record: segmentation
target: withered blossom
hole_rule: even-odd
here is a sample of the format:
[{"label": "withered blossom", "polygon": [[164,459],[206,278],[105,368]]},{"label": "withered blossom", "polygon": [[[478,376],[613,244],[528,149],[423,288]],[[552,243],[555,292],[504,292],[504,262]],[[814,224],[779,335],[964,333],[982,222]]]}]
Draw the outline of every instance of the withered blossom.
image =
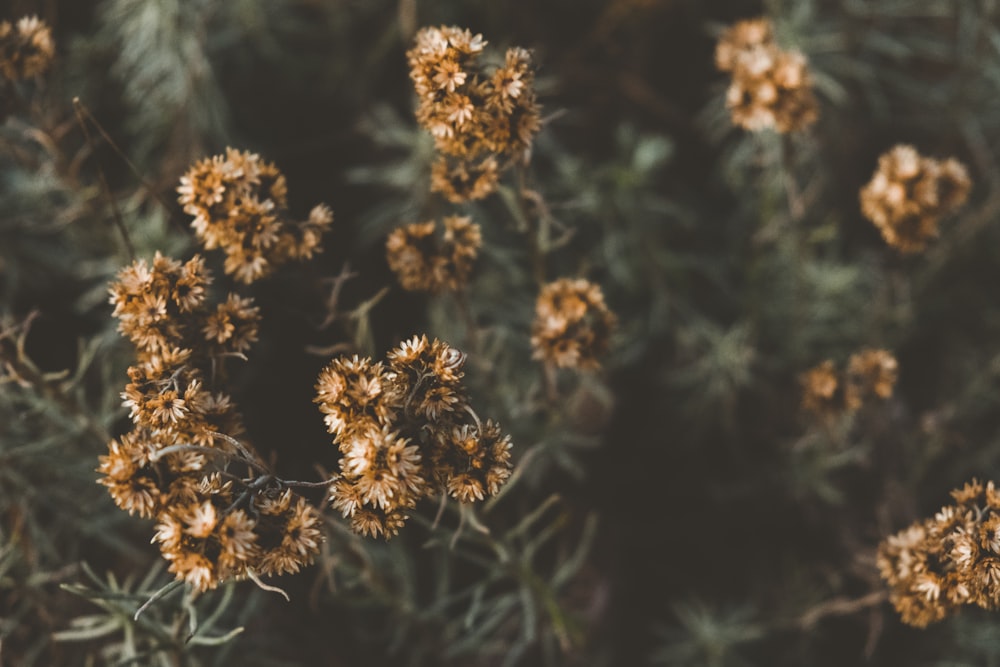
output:
[{"label": "withered blossom", "polygon": [[726,105],[730,110],[734,124],[751,131],[771,129],[783,134],[802,130],[815,122],[818,116],[818,105],[812,90],[812,81],[805,56],[799,52],[782,50],[774,40],[774,29],[767,18],[758,18],[739,22],[726,30],[720,38],[716,48],[715,58],[718,69],[731,73],[731,83],[726,94]]},{"label": "withered blossom", "polygon": [[314,207],[305,221],[294,221],[288,210],[286,177],[273,164],[262,160],[258,154],[227,148],[226,153],[201,160],[195,164],[182,176],[178,187],[179,201],[186,213],[195,216],[192,225],[198,238],[207,250],[222,249],[226,255],[224,271],[244,283],[250,283],[271,273],[279,266],[289,261],[307,259],[320,250],[321,237],[332,223],[333,213],[324,203]]},{"label": "withered blossom", "polygon": [[877,169],[870,180],[860,191],[860,202],[862,213],[875,224],[888,244],[905,254],[923,251],[929,242],[938,236],[938,224],[941,218],[954,212],[965,202],[971,189],[971,181],[964,166],[954,158],[940,161],[921,156],[913,146],[897,145],[880,157]]},{"label": "withered blossom", "polygon": [[317,401],[342,456],[338,476],[329,484],[329,500],[334,509],[350,520],[352,529],[364,535],[390,537],[396,534],[420,499],[435,494],[448,494],[462,502],[474,502],[496,494],[510,475],[510,440],[492,420],[482,426],[467,402],[462,384],[465,355],[445,342],[415,335],[387,353],[387,364],[357,357],[333,359],[321,372],[317,384]]},{"label": "withered blossom", "polygon": [[610,336],[616,324],[616,318],[606,305],[603,294],[599,286],[586,280],[563,278],[545,285],[537,298],[531,341],[534,351],[533,356],[551,366],[563,368],[593,369],[599,367],[601,358],[606,355],[610,345]]},{"label": "withered blossom", "polygon": [[1000,609],[1000,494],[992,481],[984,484],[974,479],[961,488],[951,492],[955,504],[945,506],[932,518],[916,522],[907,528],[884,539],[877,550],[877,566],[889,589],[889,598],[904,623],[918,627],[942,620],[963,605],[971,604],[990,610]]}]

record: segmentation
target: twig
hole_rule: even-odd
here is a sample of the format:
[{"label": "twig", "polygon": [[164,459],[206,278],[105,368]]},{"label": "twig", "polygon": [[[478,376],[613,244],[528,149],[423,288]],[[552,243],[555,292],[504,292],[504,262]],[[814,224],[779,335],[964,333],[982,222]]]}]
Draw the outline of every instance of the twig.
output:
[{"label": "twig", "polygon": [[[93,154],[99,181],[106,197],[110,204],[112,209],[114,221],[121,235],[131,261],[135,260],[135,250],[126,227],[120,210],[111,190],[104,171],[96,152],[95,144],[87,126],[84,115],[85,109],[78,98],[74,98],[73,103],[77,119],[87,142]],[[103,133],[102,129],[98,126],[99,130]]]}]

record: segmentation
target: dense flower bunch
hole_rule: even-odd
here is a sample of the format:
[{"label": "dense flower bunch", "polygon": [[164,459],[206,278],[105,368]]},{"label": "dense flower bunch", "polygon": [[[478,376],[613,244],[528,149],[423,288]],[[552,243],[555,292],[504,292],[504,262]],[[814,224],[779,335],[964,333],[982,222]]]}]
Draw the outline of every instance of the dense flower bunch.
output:
[{"label": "dense flower bunch", "polygon": [[590,369],[599,367],[599,359],[607,353],[610,343],[610,335],[616,324],[616,318],[606,305],[603,294],[599,286],[586,280],[564,278],[545,285],[538,296],[531,340],[534,351],[533,356],[554,367]]},{"label": "dense flower bunch", "polygon": [[890,599],[905,623],[919,627],[941,620],[964,604],[973,604],[991,610],[1000,609],[1000,494],[992,481],[984,484],[974,480],[951,494],[955,502],[942,508],[933,518],[916,522],[902,531],[885,539],[878,548],[877,563],[882,577],[890,587]]},{"label": "dense flower bunch", "polygon": [[845,413],[854,412],[873,400],[891,398],[898,374],[898,362],[890,352],[880,349],[864,349],[850,356],[845,373],[841,376],[832,360],[827,360],[807,371],[800,378],[803,389],[802,406],[805,411],[822,418],[831,419]]},{"label": "dense flower bunch", "polygon": [[449,216],[442,220],[443,234],[439,237],[435,236],[436,225],[433,221],[411,224],[397,229],[388,236],[386,246],[388,264],[395,273],[401,285],[407,290],[437,292],[459,290],[467,284],[481,244],[480,227],[472,222],[468,216]]},{"label": "dense flower bunch", "polygon": [[256,154],[228,148],[225,155],[219,155],[199,161],[182,177],[178,190],[180,203],[186,213],[195,216],[192,225],[200,241],[207,250],[222,249],[226,254],[225,271],[244,283],[250,283],[270,273],[286,261],[307,259],[320,250],[321,237],[332,224],[333,213],[325,204],[315,205],[306,221],[293,221],[288,211],[286,179],[273,164],[263,160]]},{"label": "dense flower bunch", "polygon": [[965,202],[971,189],[971,181],[964,165],[952,158],[940,161],[921,156],[911,145],[897,145],[879,158],[878,167],[871,180],[860,192],[861,210],[877,227],[887,243],[905,254],[922,251],[930,240],[938,236],[938,219],[955,211]]},{"label": "dense flower bunch", "polygon": [[[183,263],[157,254],[151,265],[140,259],[121,271],[109,291],[121,332],[136,345],[137,363],[128,369],[129,382],[122,396],[135,426],[132,431],[110,442],[108,454],[101,457],[99,471],[116,505],[132,514],[157,519],[156,540],[173,573],[199,590],[211,589],[228,578],[294,572],[314,558],[320,540],[318,512],[304,500],[262,473],[264,466],[251,448],[235,439],[243,432],[242,419],[228,395],[207,388],[212,372],[225,356],[242,355],[256,339],[259,315],[251,300],[231,294],[221,304],[209,305],[207,289],[212,279],[199,255]],[[242,478],[227,469],[231,466],[251,476]]]},{"label": "dense flower bunch", "polygon": [[488,68],[480,59],[487,41],[467,30],[443,26],[425,28],[418,32],[414,46],[407,53],[411,77],[419,100],[417,119],[433,136],[440,155],[432,170],[431,190],[442,193],[448,200],[456,203],[484,197],[495,190],[500,172],[515,161],[527,159],[533,138],[540,126],[540,111],[536,101],[530,52],[518,47],[507,49],[503,65]]},{"label": "dense flower bunch", "polygon": [[732,79],[726,95],[726,102],[735,124],[748,130],[755,131],[771,128],[782,134],[801,130],[815,122],[818,115],[818,106],[812,90],[812,82],[805,57],[800,52],[782,50],[775,41],[772,22],[765,18],[740,21],[727,29],[721,36],[716,48],[715,61],[719,70],[731,73]]},{"label": "dense flower bunch", "polygon": [[493,421],[481,422],[469,405],[462,383],[465,354],[443,342],[416,336],[389,352],[385,363],[359,357],[334,359],[321,371],[316,387],[319,407],[341,453],[340,472],[330,488],[331,505],[351,520],[352,529],[365,535],[395,535],[418,500],[429,495],[446,493],[466,504],[495,494],[511,474],[510,440]]},{"label": "dense flower bunch", "polygon": [[19,80],[29,78],[42,73],[50,66],[54,56],[54,46],[49,27],[36,16],[25,16],[13,24],[7,21],[0,21],[0,75],[9,80]]}]

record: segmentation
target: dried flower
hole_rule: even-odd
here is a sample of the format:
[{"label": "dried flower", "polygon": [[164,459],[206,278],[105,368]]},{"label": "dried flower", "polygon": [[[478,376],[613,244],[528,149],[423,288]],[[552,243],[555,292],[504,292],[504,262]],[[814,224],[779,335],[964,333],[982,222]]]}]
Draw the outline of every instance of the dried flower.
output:
[{"label": "dried flower", "polygon": [[0,75],[11,80],[26,79],[42,73],[50,66],[54,56],[54,48],[49,27],[36,16],[27,16],[22,18],[14,25],[6,21],[0,22]]},{"label": "dried flower", "polygon": [[486,43],[481,36],[458,27],[423,28],[416,36],[414,46],[407,53],[411,77],[419,99],[416,115],[419,123],[433,135],[438,151],[445,155],[435,165],[432,177],[432,191],[442,192],[450,201],[458,202],[485,197],[495,189],[501,161],[505,167],[517,160],[527,160],[534,136],[540,128],[540,111],[536,101],[530,52],[516,47],[506,51],[503,65],[491,69],[481,63],[479,57]]},{"label": "dried flower", "polygon": [[370,359],[334,359],[320,372],[316,399],[341,452],[340,473],[328,488],[331,505],[351,522],[352,529],[365,535],[390,537],[396,534],[420,499],[433,493],[447,493],[466,503],[494,495],[510,475],[510,441],[491,420],[483,427],[468,404],[462,383],[465,355],[445,342],[416,335],[387,353],[387,367]]},{"label": "dried flower", "polygon": [[283,174],[272,164],[261,159],[259,155],[227,148],[226,154],[204,159],[194,164],[182,178],[178,190],[180,203],[186,212],[194,216],[192,227],[206,249],[222,249],[226,254],[225,271],[244,283],[250,283],[271,273],[275,268],[288,261],[306,259],[319,251],[321,236],[332,224],[333,212],[325,205],[314,206],[307,220],[298,222],[292,220],[287,207],[287,186]]},{"label": "dried flower", "polygon": [[760,18],[739,22],[724,32],[717,45],[715,57],[717,68],[731,72],[732,80],[726,95],[726,102],[735,124],[752,131],[772,128],[781,133],[797,132],[814,123],[818,115],[818,105],[812,91],[811,77],[805,57],[799,52],[782,50],[773,39],[773,27],[768,19]]},{"label": "dried flower", "polygon": [[829,421],[847,413],[852,413],[860,409],[873,398],[883,400],[891,397],[898,373],[898,363],[889,351],[881,349],[864,349],[850,356],[846,371],[842,377],[832,360],[827,360],[802,374],[800,381],[802,385],[802,409],[817,417]]},{"label": "dried flower", "polygon": [[956,160],[949,159],[942,162],[920,156],[912,146],[897,145],[879,158],[878,168],[869,182],[860,192],[861,210],[879,229],[887,243],[905,254],[922,251],[930,240],[938,236],[938,222],[941,217],[952,213],[964,203],[971,188],[971,182],[964,166]]},{"label": "dried flower", "polygon": [[448,290],[453,291],[463,288],[468,282],[481,242],[481,229],[466,216],[449,216],[442,220],[443,232],[441,238],[435,237],[436,223],[432,221],[408,225],[397,229],[388,236],[386,244],[387,261],[405,290],[437,292]]},{"label": "dried flower", "polygon": [[[251,300],[232,294],[213,308],[207,301],[206,288],[211,279],[200,256],[183,263],[157,254],[150,266],[142,259],[123,269],[109,289],[122,332],[136,343],[138,362],[127,370],[129,379],[122,397],[136,428],[109,444],[108,455],[100,457],[100,483],[106,486],[115,503],[124,510],[157,520],[155,539],[175,575],[198,591],[210,590],[223,581],[256,573],[275,574],[294,572],[315,558],[321,537],[317,510],[268,473],[247,481],[229,473],[229,481],[221,482],[220,462],[244,462],[252,471],[264,470],[263,463],[250,446],[234,439],[243,432],[242,420],[227,394],[207,390],[204,379],[222,356],[244,353],[256,338],[259,315]],[[270,189],[278,194],[282,189],[273,183]]]},{"label": "dried flower", "polygon": [[827,360],[807,371],[801,376],[802,392],[802,409],[825,419],[831,418],[841,413],[843,409],[843,392],[833,360]]},{"label": "dried flower", "polygon": [[610,343],[610,335],[617,321],[606,305],[600,287],[584,279],[561,279],[543,286],[536,303],[536,313],[531,340],[535,358],[556,367],[588,369],[598,367],[600,358],[607,353]]},{"label": "dried flower", "polygon": [[975,479],[951,493],[956,504],[946,506],[932,518],[917,522],[902,531],[883,540],[878,549],[877,562],[880,574],[890,588],[890,599],[904,623],[919,627],[941,620],[964,604],[974,604],[987,609],[1000,609],[1000,494],[992,481],[984,485]]},{"label": "dried flower", "polygon": [[898,363],[890,352],[880,349],[865,349],[850,357],[846,373],[846,402],[849,409],[857,409],[869,398],[874,397],[886,399],[892,396],[898,373]]}]

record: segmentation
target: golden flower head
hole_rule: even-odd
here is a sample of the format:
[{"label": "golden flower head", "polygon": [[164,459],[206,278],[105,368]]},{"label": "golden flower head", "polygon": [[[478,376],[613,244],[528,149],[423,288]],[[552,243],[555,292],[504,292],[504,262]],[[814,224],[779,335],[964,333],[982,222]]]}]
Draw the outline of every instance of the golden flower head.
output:
[{"label": "golden flower head", "polygon": [[799,131],[814,123],[818,115],[818,105],[812,90],[811,76],[804,55],[796,51],[783,51],[774,40],[774,31],[771,23],[766,17],[738,22],[722,34],[716,48],[715,58],[718,69],[731,72],[731,83],[726,95],[726,105],[730,110],[735,124],[748,130],[757,131],[770,128],[780,133],[787,133]]},{"label": "golden flower head", "polygon": [[904,623],[921,627],[945,618],[963,604],[975,604],[988,609],[1000,608],[1000,515],[997,508],[990,504],[990,497],[997,495],[993,481],[986,484],[973,480],[962,488],[951,492],[957,504],[943,507],[933,518],[918,521],[902,531],[883,540],[878,549],[877,564],[881,575],[890,588],[890,600],[900,614]]},{"label": "golden flower head", "polygon": [[433,221],[408,225],[397,229],[388,236],[386,244],[387,261],[403,288],[408,290],[436,292],[460,289],[468,283],[481,243],[481,229],[466,216],[449,216],[442,221],[442,233],[440,237],[436,236],[437,225]]},{"label": "golden flower head", "polygon": [[42,73],[51,65],[55,51],[49,27],[36,16],[26,16],[17,21],[14,25],[6,21],[0,22],[0,75],[11,80],[27,79]]},{"label": "golden flower head", "polygon": [[438,445],[434,450],[433,463],[435,475],[448,494],[463,502],[471,502],[495,495],[511,474],[510,437],[501,433],[500,425],[488,420],[485,424],[464,424],[440,435]]},{"label": "golden flower head", "polygon": [[432,424],[447,415],[461,410],[466,404],[465,393],[461,383],[465,358],[464,353],[442,341],[435,339],[430,343],[425,336],[415,337],[405,342],[387,354],[394,392],[402,402],[403,409],[407,415],[419,415]]},{"label": "golden flower head", "polygon": [[538,296],[531,340],[535,358],[556,367],[588,369],[598,367],[600,358],[606,354],[610,345],[610,336],[617,319],[607,307],[600,286],[583,279],[567,279],[563,278],[545,285]]},{"label": "golden flower head", "polygon": [[507,50],[502,66],[489,66],[479,59],[486,41],[480,36],[458,27],[427,27],[418,32],[413,46],[407,53],[411,79],[419,100],[416,116],[419,123],[434,137],[436,148],[442,154],[432,170],[432,191],[440,192],[452,202],[483,198],[495,190],[499,171],[517,161],[526,161],[530,154],[531,144],[541,125],[540,110],[536,100],[531,55],[526,49],[515,47]]},{"label": "golden flower head", "polygon": [[396,400],[387,374],[381,362],[374,363],[370,358],[360,358],[356,355],[352,358],[343,357],[331,360],[321,371],[316,384],[317,396],[314,400],[318,403],[330,433],[346,440],[351,434],[379,429],[389,421],[396,407]]},{"label": "golden flower head", "polygon": [[832,418],[842,413],[844,406],[843,386],[838,376],[834,362],[829,359],[805,372],[800,379],[802,387],[802,409],[822,418]]},{"label": "golden flower head", "polygon": [[879,158],[878,167],[871,179],[860,191],[861,212],[874,223],[887,243],[905,254],[922,251],[930,241],[938,235],[938,223],[941,217],[952,213],[964,203],[971,189],[971,182],[964,166],[956,160],[950,159],[941,162],[921,156],[911,145],[897,145]]},{"label": "golden flower head", "polygon": [[846,373],[846,403],[849,408],[858,409],[865,400],[871,397],[886,399],[892,396],[898,373],[898,363],[890,352],[880,349],[865,349],[850,357]]},{"label": "golden flower head", "polygon": [[259,155],[228,148],[226,153],[196,162],[181,178],[178,189],[179,201],[185,212],[193,216],[192,226],[198,238],[206,249],[222,249],[226,254],[225,271],[244,283],[250,283],[273,272],[275,268],[288,261],[306,259],[319,251],[321,237],[333,221],[332,211],[324,205],[315,206],[306,221],[294,221],[288,211],[286,179],[276,166],[261,159]]}]

